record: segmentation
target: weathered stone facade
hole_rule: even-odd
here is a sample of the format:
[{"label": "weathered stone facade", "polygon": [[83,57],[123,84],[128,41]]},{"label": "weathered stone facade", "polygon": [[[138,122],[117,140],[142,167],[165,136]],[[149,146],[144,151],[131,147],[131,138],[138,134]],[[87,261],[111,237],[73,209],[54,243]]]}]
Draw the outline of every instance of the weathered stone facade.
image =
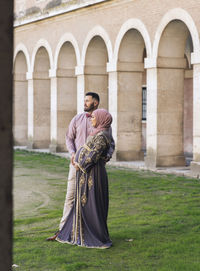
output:
[{"label": "weathered stone facade", "polygon": [[[200,0],[183,0],[175,1],[165,0],[153,1],[145,0],[135,1],[131,0],[87,1],[21,1],[17,0],[15,11],[15,49],[14,58],[15,112],[15,143],[37,148],[45,148],[49,147],[53,150],[65,151],[65,132],[71,118],[78,112],[82,112],[84,93],[89,90],[97,91],[101,97],[101,106],[109,109],[113,116],[113,132],[116,143],[116,159],[125,160],[139,160],[144,159],[144,148],[146,153],[145,162],[148,167],[184,165],[186,156],[193,157],[192,165],[198,171],[200,160],[200,44],[199,36],[200,26],[199,14]],[[147,86],[147,120],[142,122],[142,87]]]}]

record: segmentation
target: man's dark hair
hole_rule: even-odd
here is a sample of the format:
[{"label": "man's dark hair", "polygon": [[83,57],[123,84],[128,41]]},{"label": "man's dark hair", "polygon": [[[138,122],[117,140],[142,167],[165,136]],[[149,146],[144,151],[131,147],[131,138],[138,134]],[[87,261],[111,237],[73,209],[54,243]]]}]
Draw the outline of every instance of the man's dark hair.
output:
[{"label": "man's dark hair", "polygon": [[95,99],[99,102],[98,103],[100,102],[100,98],[98,94],[94,92],[88,92],[84,95],[87,96],[93,96],[91,97]]}]

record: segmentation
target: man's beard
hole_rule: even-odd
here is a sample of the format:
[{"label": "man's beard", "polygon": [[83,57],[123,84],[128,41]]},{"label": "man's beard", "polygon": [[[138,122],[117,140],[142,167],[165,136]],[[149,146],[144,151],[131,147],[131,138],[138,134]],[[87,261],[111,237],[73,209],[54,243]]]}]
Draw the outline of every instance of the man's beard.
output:
[{"label": "man's beard", "polygon": [[91,107],[86,107],[88,108],[84,107],[84,111],[86,112],[90,112],[91,111],[95,108],[94,103],[94,102],[89,106]]}]

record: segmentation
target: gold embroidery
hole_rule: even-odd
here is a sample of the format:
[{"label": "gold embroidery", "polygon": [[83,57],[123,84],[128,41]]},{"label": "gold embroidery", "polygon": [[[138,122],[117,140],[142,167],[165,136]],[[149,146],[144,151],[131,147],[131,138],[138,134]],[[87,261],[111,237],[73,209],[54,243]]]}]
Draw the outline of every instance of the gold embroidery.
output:
[{"label": "gold embroidery", "polygon": [[83,206],[86,204],[87,200],[86,194],[84,193],[81,198],[82,207]]},{"label": "gold embroidery", "polygon": [[85,182],[85,178],[83,174],[82,174],[80,178],[80,188]]},{"label": "gold embroidery", "polygon": [[91,174],[88,179],[88,185],[90,191],[93,185],[93,180]]},{"label": "gold embroidery", "polygon": [[87,159],[86,157],[85,163],[87,164],[92,162],[91,158],[89,156]]},{"label": "gold embroidery", "polygon": [[80,166],[79,162],[78,165],[78,166],[83,173],[86,173],[86,170]]},{"label": "gold embroidery", "polygon": [[80,196],[80,190],[78,186],[78,189],[76,197],[76,209],[75,213],[73,217],[73,223],[72,238],[72,242],[76,244],[78,239],[79,231],[79,214],[80,210],[79,212],[80,206],[79,200]]},{"label": "gold embroidery", "polygon": [[87,151],[91,152],[92,150],[93,149],[89,148],[89,145],[88,147],[85,143],[83,146]]},{"label": "gold embroidery", "polygon": [[102,159],[106,159],[107,155],[107,150],[109,146],[109,142],[107,138],[103,133],[104,132],[101,132],[94,136],[85,144],[84,145],[80,151],[78,159],[78,163],[79,167],[82,172],[86,173],[85,167],[92,162],[95,163],[101,158]]}]

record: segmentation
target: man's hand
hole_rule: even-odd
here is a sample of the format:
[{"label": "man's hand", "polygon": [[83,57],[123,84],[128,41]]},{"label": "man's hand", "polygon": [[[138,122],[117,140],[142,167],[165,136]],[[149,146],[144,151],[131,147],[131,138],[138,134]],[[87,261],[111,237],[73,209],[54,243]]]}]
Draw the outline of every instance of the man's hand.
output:
[{"label": "man's hand", "polygon": [[79,168],[78,163],[76,163],[75,161],[74,166],[78,172]]},{"label": "man's hand", "polygon": [[75,160],[74,162],[75,157],[75,153],[72,153],[71,158],[71,163],[74,167],[75,165]]}]

